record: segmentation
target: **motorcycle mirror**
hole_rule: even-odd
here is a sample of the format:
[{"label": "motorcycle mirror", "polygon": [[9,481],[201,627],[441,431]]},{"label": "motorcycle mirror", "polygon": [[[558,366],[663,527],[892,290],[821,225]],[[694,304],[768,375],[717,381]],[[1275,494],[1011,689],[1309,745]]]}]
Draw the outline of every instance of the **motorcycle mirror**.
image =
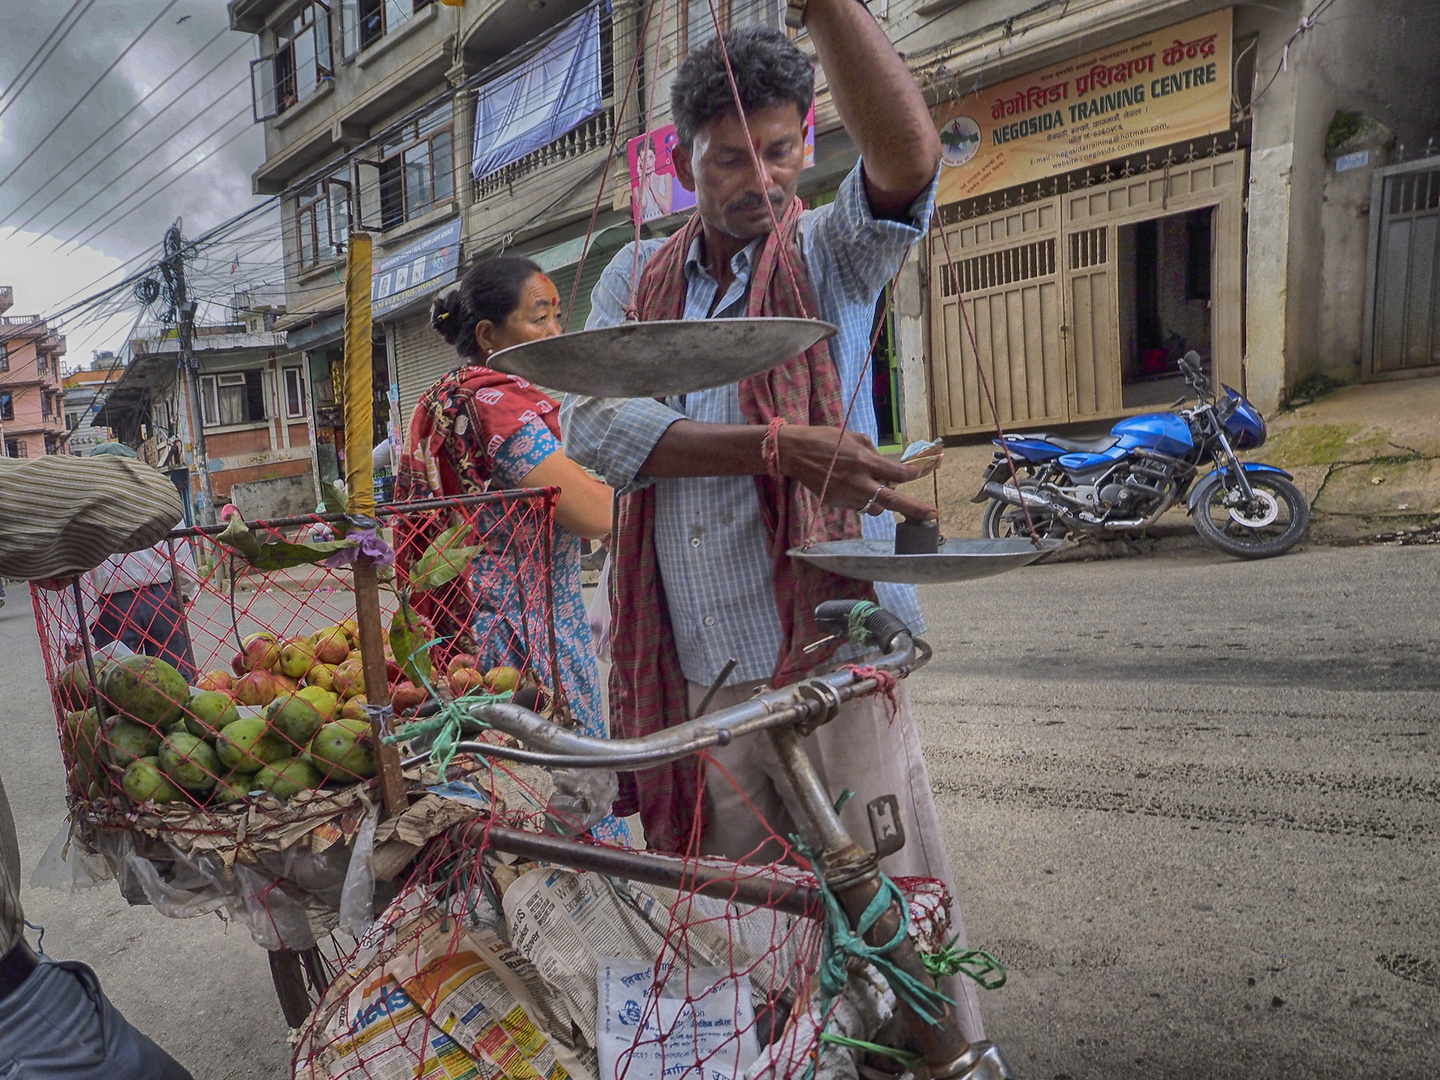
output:
[{"label": "motorcycle mirror", "polygon": [[1184,395],[1180,395],[1172,405],[1172,409],[1177,409],[1183,406],[1188,398]]}]

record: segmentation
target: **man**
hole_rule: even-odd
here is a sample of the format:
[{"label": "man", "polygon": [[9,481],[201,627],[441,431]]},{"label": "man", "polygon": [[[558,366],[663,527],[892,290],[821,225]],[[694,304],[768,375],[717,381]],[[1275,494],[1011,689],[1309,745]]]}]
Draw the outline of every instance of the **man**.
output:
[{"label": "man", "polygon": [[[84,578],[87,608],[95,615],[91,630],[94,644],[102,647],[118,640],[135,653],[145,653],[162,659],[174,666],[187,681],[193,683],[198,675],[183,617],[183,602],[199,589],[192,551],[187,544],[176,544],[172,565],[170,545],[163,541],[147,549],[108,558]],[[90,457],[113,456],[138,461],[138,456],[130,447],[107,441],[90,450]]]},{"label": "man", "polygon": [[[86,965],[36,955],[24,938],[24,919],[19,899],[21,866],[13,816],[0,781],[0,1077],[82,1080],[191,1080],[190,1074],[152,1041],[132,1027],[105,997],[93,972]],[[142,550],[158,542],[183,515],[176,489],[152,468],[116,457],[86,460],[65,455],[23,460],[0,458],[0,576],[22,580],[62,579],[89,571],[114,553]]]},{"label": "man", "polygon": [[[761,685],[790,683],[828,658],[803,649],[816,640],[812,607],[824,598],[872,596],[918,632],[924,628],[912,588],[881,584],[874,592],[786,557],[786,549],[811,540],[860,535],[885,540],[894,536],[893,510],[921,520],[936,517],[936,509],[892,490],[917,472],[875,452],[873,404],[864,392],[843,435],[844,411],[860,383],[878,296],[929,223],[939,162],[939,140],[916,84],[875,21],[857,0],[810,0],[803,16],[839,113],[862,155],[830,206],[802,213],[796,197],[815,75],[807,59],[779,31],[748,27],[723,37],[744,114],[742,124],[718,39],[689,54],[672,84],[676,177],[696,195],[697,215],[668,241],[646,241],[618,252],[595,288],[587,328],[618,324],[633,304],[640,319],[804,315],[835,323],[840,334],[775,370],[729,386],[660,401],[567,397],[562,420],[568,454],[601,474],[620,494],[613,555],[611,708],[616,734],[633,736],[683,720],[733,657],[739,664],[711,708],[745,700]],[[893,722],[882,697],[852,702],[805,743],[828,790],[854,792],[841,815],[852,836],[867,837],[866,802],[889,793],[900,801],[907,846],[882,864],[889,874],[932,876],[954,886],[904,684],[899,686]],[[698,834],[700,851],[751,861],[773,857],[773,838],[793,831],[793,796],[763,739],[743,739],[714,751],[702,798],[685,764],[638,773],[638,803],[650,847],[685,851]],[[948,982],[967,1039],[984,1037],[972,986]]]}]

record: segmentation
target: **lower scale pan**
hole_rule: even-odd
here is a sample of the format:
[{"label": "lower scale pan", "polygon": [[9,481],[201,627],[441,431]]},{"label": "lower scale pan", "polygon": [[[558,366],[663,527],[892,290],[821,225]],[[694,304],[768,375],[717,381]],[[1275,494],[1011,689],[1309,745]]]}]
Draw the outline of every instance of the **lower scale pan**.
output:
[{"label": "lower scale pan", "polygon": [[946,540],[935,554],[896,554],[891,540],[848,540],[827,542],[789,550],[790,557],[801,559],[837,575],[862,580],[914,584],[947,583],[983,578],[1022,567],[1064,546],[1064,541],[1058,538],[1042,540],[1037,544],[1025,538],[981,539],[959,539]]}]

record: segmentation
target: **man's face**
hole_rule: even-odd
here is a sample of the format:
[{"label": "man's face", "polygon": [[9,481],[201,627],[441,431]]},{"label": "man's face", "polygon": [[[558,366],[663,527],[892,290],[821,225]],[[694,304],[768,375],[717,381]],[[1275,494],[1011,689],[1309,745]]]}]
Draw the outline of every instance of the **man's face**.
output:
[{"label": "man's face", "polygon": [[706,226],[732,238],[748,241],[771,231],[771,207],[777,219],[795,196],[804,159],[805,117],[793,103],[782,103],[754,110],[746,118],[765,177],[757,177],[741,120],[732,112],[712,120],[697,131],[691,147],[675,146],[674,155],[676,174],[682,187],[695,193],[697,207]]}]

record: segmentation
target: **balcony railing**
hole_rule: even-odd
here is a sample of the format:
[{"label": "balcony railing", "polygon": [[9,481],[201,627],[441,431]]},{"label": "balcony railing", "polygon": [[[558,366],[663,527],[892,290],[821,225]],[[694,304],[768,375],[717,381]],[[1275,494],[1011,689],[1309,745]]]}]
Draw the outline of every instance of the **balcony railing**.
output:
[{"label": "balcony railing", "polygon": [[41,315],[33,315],[13,316],[7,315],[0,318],[0,325],[11,326],[21,326],[41,323],[43,320]]},{"label": "balcony railing", "polygon": [[508,189],[518,181],[531,174],[570,159],[580,157],[594,150],[607,148],[614,129],[614,110],[611,104],[593,117],[559,138],[472,183],[473,202],[479,202]]}]

